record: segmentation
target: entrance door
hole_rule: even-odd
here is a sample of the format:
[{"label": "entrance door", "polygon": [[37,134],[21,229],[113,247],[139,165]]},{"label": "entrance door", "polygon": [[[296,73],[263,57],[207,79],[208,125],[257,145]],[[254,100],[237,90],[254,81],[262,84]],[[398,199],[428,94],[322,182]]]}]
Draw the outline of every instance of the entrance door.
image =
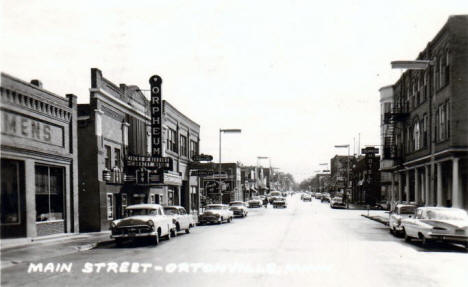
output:
[{"label": "entrance door", "polygon": [[26,214],[25,201],[24,162],[15,160],[1,159],[1,238],[26,237]]}]

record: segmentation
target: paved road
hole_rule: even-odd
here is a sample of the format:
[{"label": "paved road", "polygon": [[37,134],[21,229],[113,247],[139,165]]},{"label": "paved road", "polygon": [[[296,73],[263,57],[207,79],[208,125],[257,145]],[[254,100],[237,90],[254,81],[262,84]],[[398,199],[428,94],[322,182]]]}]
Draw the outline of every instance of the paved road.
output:
[{"label": "paved road", "polygon": [[[383,225],[359,216],[364,211],[348,210],[334,210],[316,200],[304,203],[297,196],[288,199],[289,205],[286,210],[269,208],[250,209],[248,218],[238,219],[229,224],[195,227],[189,235],[182,234],[155,247],[141,243],[118,248],[113,245],[45,260],[41,263],[72,263],[71,272],[47,273],[27,273],[29,264],[24,263],[2,270],[2,286],[28,285],[33,286],[201,286],[380,286],[467,286],[468,254],[458,246],[437,245],[430,249],[425,249],[417,242],[409,244],[391,236]],[[138,273],[125,272],[126,262],[141,264],[133,266]],[[97,272],[98,263],[106,263],[105,268]],[[117,275],[113,267],[112,262],[117,264]],[[146,263],[152,265],[144,272]]]}]

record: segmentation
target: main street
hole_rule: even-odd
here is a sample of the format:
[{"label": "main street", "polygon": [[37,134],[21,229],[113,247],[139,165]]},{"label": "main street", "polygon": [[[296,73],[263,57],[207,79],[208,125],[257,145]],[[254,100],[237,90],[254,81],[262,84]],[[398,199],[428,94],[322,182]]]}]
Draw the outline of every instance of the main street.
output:
[{"label": "main street", "polygon": [[[248,217],[220,225],[201,226],[192,229],[190,234],[181,234],[169,241],[164,240],[156,247],[143,243],[131,244],[118,248],[113,244],[69,255],[45,259],[42,263],[72,263],[72,272],[52,273],[27,273],[29,264],[23,263],[2,270],[2,286],[55,286],[59,285],[78,286],[287,286],[464,286],[468,264],[468,256],[464,250],[455,246],[434,245],[432,249],[424,249],[417,241],[409,244],[389,234],[385,226],[360,216],[367,211],[330,209],[327,204],[314,199],[312,203],[300,201],[299,196],[288,197],[288,209],[263,208],[249,209]],[[138,273],[128,273],[107,269],[113,261],[120,267],[126,266],[124,262],[139,263]],[[150,263],[152,267],[144,272],[140,264]],[[106,263],[105,267],[97,272],[98,263]],[[382,211],[370,211],[375,214]]]}]

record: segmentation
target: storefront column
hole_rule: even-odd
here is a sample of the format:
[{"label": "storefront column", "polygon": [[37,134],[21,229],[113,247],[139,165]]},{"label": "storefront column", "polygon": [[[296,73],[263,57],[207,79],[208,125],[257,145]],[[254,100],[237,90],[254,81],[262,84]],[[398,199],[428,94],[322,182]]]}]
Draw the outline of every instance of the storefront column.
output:
[{"label": "storefront column", "polygon": [[425,206],[429,206],[431,205],[430,192],[430,181],[429,166],[424,166],[425,170],[424,173],[424,177],[425,181],[424,188],[425,202]]},{"label": "storefront column", "polygon": [[420,202],[420,183],[419,185],[420,178],[418,170],[416,167],[414,175],[415,177],[415,189],[414,187],[415,195],[415,200],[416,204],[419,204]]},{"label": "storefront column", "polygon": [[26,159],[25,162],[25,178],[28,180],[25,180],[26,218],[26,237],[37,237],[36,220],[36,200],[35,195],[36,191],[35,184],[35,164],[34,160]]},{"label": "storefront column", "polygon": [[398,173],[399,184],[398,189],[398,201],[401,202],[402,202],[403,185],[403,177],[401,173]]},{"label": "storefront column", "polygon": [[444,206],[443,202],[443,198],[442,181],[442,167],[441,163],[437,163],[436,165],[437,169],[437,206]]},{"label": "storefront column", "polygon": [[461,208],[463,207],[463,201],[462,194],[460,186],[460,182],[461,178],[460,179],[459,162],[459,158],[454,158],[452,162],[452,207]]},{"label": "storefront column", "polygon": [[391,195],[390,199],[393,203],[395,200],[395,192],[394,187],[395,189],[394,178],[394,174],[393,172],[389,175],[391,175]]},{"label": "storefront column", "polygon": [[406,170],[405,173],[406,182],[405,183],[405,192],[406,202],[410,203],[410,181],[409,170]]}]

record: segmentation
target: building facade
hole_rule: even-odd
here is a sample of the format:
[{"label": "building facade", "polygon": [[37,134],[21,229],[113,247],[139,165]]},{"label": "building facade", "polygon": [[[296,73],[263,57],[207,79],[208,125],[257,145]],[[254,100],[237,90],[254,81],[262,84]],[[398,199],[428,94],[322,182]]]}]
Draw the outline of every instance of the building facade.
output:
[{"label": "building facade", "polygon": [[227,204],[232,201],[244,201],[241,179],[241,168],[239,163],[222,163],[220,168],[219,163],[203,163],[198,165],[200,170],[208,170],[214,173],[211,175],[201,177],[202,197],[202,206],[213,203],[220,203]]},{"label": "building facade", "polygon": [[468,31],[468,15],[450,16],[445,25],[418,56],[416,60],[429,60],[430,64],[423,70],[407,70],[393,86],[394,102],[393,110],[385,115],[386,124],[393,125],[393,132],[386,135],[384,150],[384,159],[393,159],[393,177],[401,184],[393,186],[392,198],[397,201],[410,201],[421,205],[457,207],[467,209],[468,205],[468,96]]},{"label": "building facade", "polygon": [[108,229],[110,221],[122,217],[128,205],[142,203],[157,203],[165,205],[183,205],[187,211],[198,211],[198,179],[190,177],[187,166],[191,156],[198,153],[200,127],[167,102],[163,100],[162,134],[163,156],[172,159],[171,169],[150,169],[146,163],[151,157],[151,126],[150,105],[139,86],[116,85],[104,77],[99,69],[92,68],[91,73],[90,103],[78,105],[78,134],[80,161],[79,175],[80,193],[80,226],[82,231],[98,231]]},{"label": "building facade", "polygon": [[363,204],[368,204],[372,206],[378,202],[382,199],[381,186],[381,181],[379,167],[380,169],[380,157],[373,154],[367,154],[364,156],[360,156],[356,163],[353,165],[352,176],[352,198],[354,203]]},{"label": "building facade", "polygon": [[78,218],[77,157],[77,97],[70,94],[65,97],[57,95],[42,88],[42,83],[36,79],[28,83],[7,74],[1,73],[1,147],[0,151],[1,165],[1,238],[22,237],[31,237],[62,233],[79,233]]},{"label": "building facade", "polygon": [[[393,134],[393,130],[394,126],[385,122],[385,114],[390,113],[393,109],[393,87],[391,84],[390,86],[386,86],[379,89],[380,97],[380,105],[381,111],[380,126],[381,146],[390,146],[394,144],[390,142],[385,144],[385,140],[392,140],[392,137],[387,137],[384,135]],[[389,201],[391,200],[392,190],[392,174],[393,160],[390,158],[385,158],[380,161],[380,168],[381,190],[381,199]],[[398,184],[396,181],[393,185]]]}]

